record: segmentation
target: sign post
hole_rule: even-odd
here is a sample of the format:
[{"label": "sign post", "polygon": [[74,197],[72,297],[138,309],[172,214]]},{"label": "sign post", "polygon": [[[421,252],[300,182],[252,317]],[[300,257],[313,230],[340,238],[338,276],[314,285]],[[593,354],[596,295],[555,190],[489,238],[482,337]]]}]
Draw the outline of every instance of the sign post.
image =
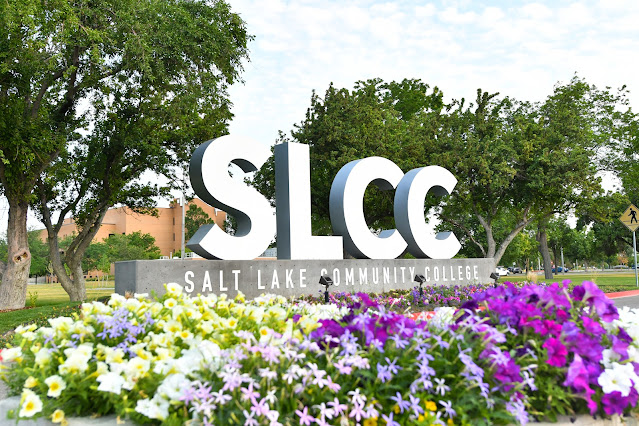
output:
[{"label": "sign post", "polygon": [[622,215],[620,218],[621,222],[627,227],[628,227],[633,234],[634,265],[636,284],[639,288],[639,266],[637,263],[637,254],[636,235],[636,231],[639,227],[639,210],[635,205],[631,204]]}]

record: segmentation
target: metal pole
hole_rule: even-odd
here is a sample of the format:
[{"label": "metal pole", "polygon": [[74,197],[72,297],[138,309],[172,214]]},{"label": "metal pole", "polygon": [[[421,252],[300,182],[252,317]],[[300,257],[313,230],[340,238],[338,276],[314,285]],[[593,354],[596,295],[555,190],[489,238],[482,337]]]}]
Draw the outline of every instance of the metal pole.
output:
[{"label": "metal pole", "polygon": [[637,262],[637,252],[636,237],[636,233],[637,232],[633,231],[633,240],[634,258],[635,274],[636,282],[636,286],[639,287],[639,270]]},{"label": "metal pole", "polygon": [[185,201],[184,192],[182,195],[182,215],[181,236],[181,259],[185,259]]}]

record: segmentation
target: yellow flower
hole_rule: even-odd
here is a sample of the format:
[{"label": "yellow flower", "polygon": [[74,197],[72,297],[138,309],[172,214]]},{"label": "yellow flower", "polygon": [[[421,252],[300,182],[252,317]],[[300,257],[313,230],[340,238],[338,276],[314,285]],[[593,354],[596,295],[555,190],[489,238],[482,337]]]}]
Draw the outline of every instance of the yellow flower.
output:
[{"label": "yellow flower", "polygon": [[53,412],[51,418],[52,423],[61,423],[65,422],[66,424],[65,418],[65,414],[63,410],[59,409],[58,409]]},{"label": "yellow flower", "polygon": [[377,417],[373,417],[375,418],[370,418],[364,419],[363,425],[366,426],[377,426]]},{"label": "yellow flower", "polygon": [[400,409],[398,405],[394,405],[393,410],[397,415],[400,411]]},{"label": "yellow flower", "polygon": [[425,401],[425,406],[428,411],[437,411],[437,407],[435,403],[432,401]]},{"label": "yellow flower", "polygon": [[29,376],[26,380],[24,386],[26,388],[32,388],[38,384],[38,380],[31,376]]},{"label": "yellow flower", "polygon": [[420,414],[417,420],[419,421],[417,422],[422,422],[426,419],[425,418],[422,414]]},{"label": "yellow flower", "polygon": [[447,421],[447,426],[454,426],[454,424],[453,420],[449,418]]}]

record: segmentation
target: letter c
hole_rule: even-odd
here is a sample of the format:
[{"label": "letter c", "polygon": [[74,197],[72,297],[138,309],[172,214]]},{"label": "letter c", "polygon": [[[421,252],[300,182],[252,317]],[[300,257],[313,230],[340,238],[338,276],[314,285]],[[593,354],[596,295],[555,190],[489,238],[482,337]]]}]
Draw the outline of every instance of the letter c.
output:
[{"label": "letter c", "polygon": [[425,220],[424,203],[426,195],[431,189],[434,194],[439,196],[450,195],[458,181],[449,170],[439,166],[429,166],[408,171],[397,187],[394,200],[394,215],[397,228],[408,244],[408,251],[417,258],[448,259],[453,257],[459,252],[461,245],[455,235],[451,232],[441,232],[434,235],[428,231]]}]

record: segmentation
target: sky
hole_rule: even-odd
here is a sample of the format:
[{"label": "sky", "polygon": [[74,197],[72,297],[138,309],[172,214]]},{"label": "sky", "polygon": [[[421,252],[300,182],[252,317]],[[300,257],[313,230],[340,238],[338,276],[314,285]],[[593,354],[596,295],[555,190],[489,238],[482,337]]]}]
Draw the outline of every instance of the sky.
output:
[{"label": "sky", "polygon": [[[269,0],[230,0],[231,8],[242,17],[254,39],[249,45],[251,61],[245,64],[242,76],[244,83],[230,87],[234,118],[230,125],[230,133],[245,136],[270,146],[275,143],[279,130],[288,133],[305,117],[313,89],[322,97],[331,82],[338,88],[352,89],[356,81],[378,78],[388,81],[416,78],[441,89],[447,99],[474,99],[478,88],[523,100],[540,101],[550,94],[557,82],[568,82],[575,74],[598,86],[617,88],[625,84],[631,91],[630,98],[633,109],[639,109],[639,2],[631,0],[529,2],[525,1],[404,1],[382,2],[369,1]],[[6,231],[7,207],[6,200],[0,200],[0,235]],[[42,227],[32,215],[28,226]]]}]

